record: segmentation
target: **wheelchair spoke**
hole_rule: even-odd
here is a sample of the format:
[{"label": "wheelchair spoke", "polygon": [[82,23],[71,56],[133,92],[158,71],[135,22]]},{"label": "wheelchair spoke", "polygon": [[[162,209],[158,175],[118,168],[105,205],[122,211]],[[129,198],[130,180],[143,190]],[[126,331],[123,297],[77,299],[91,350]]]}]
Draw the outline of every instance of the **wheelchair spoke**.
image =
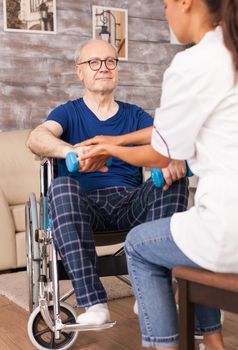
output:
[{"label": "wheelchair spoke", "polygon": [[42,330],[35,333],[36,336],[39,337],[49,332],[52,333],[50,329],[49,328],[48,326],[47,328],[43,329]]},{"label": "wheelchair spoke", "polygon": [[36,337],[39,337],[44,334],[50,332],[50,329],[48,328],[44,328],[46,329],[41,329],[43,330],[36,333]]},{"label": "wheelchair spoke", "polygon": [[63,334],[65,338],[65,340],[72,338],[71,337],[70,333],[61,332],[62,336]]},{"label": "wheelchair spoke", "polygon": [[67,343],[67,340],[71,339],[71,335],[63,332],[61,332],[60,339],[55,340],[54,333],[51,333],[51,339],[50,343],[51,349],[58,349],[56,348],[62,344]]},{"label": "wheelchair spoke", "polygon": [[68,317],[67,319],[62,321],[63,324],[65,324],[69,323],[70,324],[75,322],[75,320],[73,316],[72,317]]},{"label": "wheelchair spoke", "polygon": [[50,343],[51,349],[54,349],[55,342],[54,335],[55,334],[51,333],[51,342]]}]

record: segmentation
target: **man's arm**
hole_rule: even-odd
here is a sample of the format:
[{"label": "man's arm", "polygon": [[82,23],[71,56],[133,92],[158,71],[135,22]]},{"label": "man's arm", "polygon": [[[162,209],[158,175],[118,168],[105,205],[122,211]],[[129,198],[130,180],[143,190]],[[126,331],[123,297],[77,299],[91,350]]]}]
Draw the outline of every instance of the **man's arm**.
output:
[{"label": "man's arm", "polygon": [[[63,130],[60,124],[54,121],[46,121],[46,122],[36,127],[30,134],[27,140],[26,144],[32,152],[40,156],[54,158],[61,158],[65,159],[68,152],[74,151],[79,158],[84,151],[84,147],[79,147],[75,148],[68,143],[60,139],[63,132]],[[80,162],[79,167],[83,166],[89,171],[96,171],[94,170],[106,171],[107,169],[104,165],[106,160],[102,157],[98,157],[98,159],[90,160],[84,162]]]},{"label": "man's arm", "polygon": [[63,130],[60,124],[54,121],[46,121],[46,122],[36,127],[30,134],[27,140],[26,144],[29,149],[34,153],[40,156],[50,157],[55,158],[66,158],[67,153],[73,150],[73,148],[70,144],[59,139],[63,132]]}]

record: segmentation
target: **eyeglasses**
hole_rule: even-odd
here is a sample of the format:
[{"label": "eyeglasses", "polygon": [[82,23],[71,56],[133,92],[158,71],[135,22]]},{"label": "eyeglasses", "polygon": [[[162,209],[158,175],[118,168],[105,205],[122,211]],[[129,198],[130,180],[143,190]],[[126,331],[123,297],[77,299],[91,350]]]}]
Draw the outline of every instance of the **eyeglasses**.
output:
[{"label": "eyeglasses", "polygon": [[82,62],[77,64],[78,65],[84,64],[88,63],[91,69],[91,70],[95,71],[100,70],[101,67],[103,62],[104,62],[107,69],[109,70],[113,70],[117,67],[118,59],[116,58],[112,58],[110,57],[103,60],[99,59],[94,59]]}]

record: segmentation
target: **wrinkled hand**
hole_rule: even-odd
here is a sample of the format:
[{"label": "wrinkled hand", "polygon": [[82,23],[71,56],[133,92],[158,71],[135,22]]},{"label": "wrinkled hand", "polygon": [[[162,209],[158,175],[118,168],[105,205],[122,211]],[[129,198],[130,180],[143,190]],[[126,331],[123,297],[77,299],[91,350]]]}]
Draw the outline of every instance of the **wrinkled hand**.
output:
[{"label": "wrinkled hand", "polygon": [[83,161],[82,157],[89,153],[92,147],[85,146],[83,147],[76,145],[74,147],[74,151],[77,155],[79,160],[79,171],[82,172],[93,172],[97,171],[106,172],[108,171],[108,167],[104,165],[108,159],[108,157],[97,155],[99,156],[91,158],[85,159]]},{"label": "wrinkled hand", "polygon": [[165,181],[165,185],[163,187],[164,190],[167,190],[172,184],[174,182],[186,176],[186,162],[182,160],[171,160],[167,168],[165,168],[161,169]]},{"label": "wrinkled hand", "polygon": [[109,136],[99,135],[84,141],[74,146],[88,146],[100,144],[111,144],[118,145],[120,144],[119,140],[119,136]]}]

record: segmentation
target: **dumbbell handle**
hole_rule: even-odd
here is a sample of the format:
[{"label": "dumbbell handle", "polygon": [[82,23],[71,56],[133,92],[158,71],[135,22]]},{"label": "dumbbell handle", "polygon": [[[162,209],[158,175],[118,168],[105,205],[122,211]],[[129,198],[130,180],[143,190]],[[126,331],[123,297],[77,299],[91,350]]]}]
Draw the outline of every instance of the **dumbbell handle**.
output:
[{"label": "dumbbell handle", "polygon": [[[151,177],[153,182],[155,186],[159,188],[163,186],[165,183],[165,181],[162,172],[160,168],[152,168],[151,171]],[[186,163],[186,167],[187,169],[186,176],[190,177],[194,175],[188,166],[187,161]]]},{"label": "dumbbell handle", "polygon": [[[78,171],[79,166],[79,162],[77,156],[77,154],[75,152],[71,151],[66,156],[66,166],[69,172],[73,173],[77,171]],[[108,167],[110,167],[111,163],[112,163],[112,159],[111,158],[104,164]]]}]

